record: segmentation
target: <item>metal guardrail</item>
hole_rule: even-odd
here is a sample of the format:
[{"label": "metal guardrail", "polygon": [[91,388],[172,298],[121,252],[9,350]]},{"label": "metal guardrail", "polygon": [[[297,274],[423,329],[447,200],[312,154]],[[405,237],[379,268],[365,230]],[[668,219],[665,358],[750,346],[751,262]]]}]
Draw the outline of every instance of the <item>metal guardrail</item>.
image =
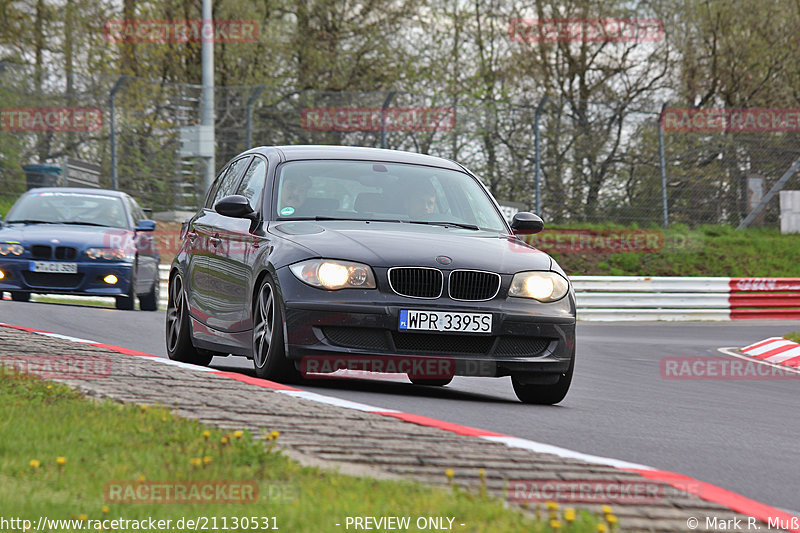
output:
[{"label": "metal guardrail", "polygon": [[[588,321],[658,320],[671,321],[747,319],[751,318],[800,319],[800,278],[739,278],[717,277],[648,277],[626,276],[572,276],[571,280],[575,289],[578,306],[578,319]],[[167,300],[167,278],[170,265],[161,265],[160,307],[165,308]]]},{"label": "metal guardrail", "polygon": [[571,278],[576,291],[579,319],[600,321],[637,320],[723,320],[756,318],[769,319],[800,319],[800,279],[792,278],[672,277],[576,276]]}]

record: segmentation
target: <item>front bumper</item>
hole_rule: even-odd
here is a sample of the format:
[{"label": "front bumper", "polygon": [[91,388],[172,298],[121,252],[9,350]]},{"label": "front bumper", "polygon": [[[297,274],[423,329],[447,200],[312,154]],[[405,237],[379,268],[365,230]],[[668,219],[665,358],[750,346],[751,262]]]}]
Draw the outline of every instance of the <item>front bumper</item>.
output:
[{"label": "front bumper", "polygon": [[[33,272],[32,268],[33,260],[29,259],[0,257],[0,269],[4,275],[0,282],[0,291],[14,291],[34,293],[51,293],[96,296],[110,296],[125,295],[129,293],[131,279],[132,267],[131,262],[71,261],[66,262],[77,263],[77,273],[73,274]],[[118,282],[112,285],[105,282],[102,278],[110,274],[116,275]]]},{"label": "front bumper", "polygon": [[[308,361],[314,362],[314,368],[325,367],[323,363],[353,359],[360,363],[369,358],[434,359],[449,361],[454,375],[486,376],[502,376],[516,374],[543,374],[556,375],[566,372],[574,355],[575,341],[575,306],[573,293],[557,302],[546,304],[527,299],[498,297],[487,302],[468,302],[452,300],[444,296],[435,300],[423,300],[404,297],[381,290],[357,290],[325,291],[310,287],[299,281],[286,269],[280,269],[277,274],[284,306],[286,354],[288,358],[296,361],[301,370],[310,368]],[[421,332],[400,331],[398,327],[400,311],[408,309],[484,313],[492,313],[492,333],[484,334]],[[399,363],[385,368],[410,368]]]}]

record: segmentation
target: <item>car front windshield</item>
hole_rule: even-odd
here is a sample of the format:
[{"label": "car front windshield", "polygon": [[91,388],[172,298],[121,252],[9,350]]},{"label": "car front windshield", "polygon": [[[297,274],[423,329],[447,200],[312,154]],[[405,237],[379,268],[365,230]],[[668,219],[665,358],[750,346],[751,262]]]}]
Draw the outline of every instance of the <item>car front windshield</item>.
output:
[{"label": "car front windshield", "polygon": [[14,223],[71,224],[122,228],[128,228],[128,223],[123,204],[120,198],[108,196],[56,191],[46,191],[29,193],[20,198],[9,213],[7,223]]},{"label": "car front windshield", "polygon": [[328,161],[314,160],[287,162],[280,167],[276,190],[276,214],[282,219],[319,219],[370,220],[450,225],[496,232],[508,232],[507,227],[486,191],[478,181],[464,172],[429,166],[365,161]]}]

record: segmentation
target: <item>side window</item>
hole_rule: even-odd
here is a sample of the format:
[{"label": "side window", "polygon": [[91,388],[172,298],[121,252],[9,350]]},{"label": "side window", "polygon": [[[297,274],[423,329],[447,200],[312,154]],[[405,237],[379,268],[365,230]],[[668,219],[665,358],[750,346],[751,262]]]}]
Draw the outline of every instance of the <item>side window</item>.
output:
[{"label": "side window", "polygon": [[239,194],[247,198],[252,208],[256,211],[260,211],[260,199],[265,184],[266,174],[266,162],[257,156],[247,170],[235,194]]},{"label": "side window", "polygon": [[216,193],[219,188],[222,181],[228,169],[223,169],[212,184],[208,192],[204,207],[209,209],[213,207],[213,203],[212,201],[215,197]]},{"label": "side window", "polygon": [[218,188],[215,193],[212,201],[209,207],[212,208],[217,201],[226,196],[233,194],[239,178],[251,157],[244,157],[232,163],[220,183]]},{"label": "side window", "polygon": [[142,210],[133,198],[127,197],[128,208],[134,221],[134,226],[138,224],[142,220],[147,218]]}]

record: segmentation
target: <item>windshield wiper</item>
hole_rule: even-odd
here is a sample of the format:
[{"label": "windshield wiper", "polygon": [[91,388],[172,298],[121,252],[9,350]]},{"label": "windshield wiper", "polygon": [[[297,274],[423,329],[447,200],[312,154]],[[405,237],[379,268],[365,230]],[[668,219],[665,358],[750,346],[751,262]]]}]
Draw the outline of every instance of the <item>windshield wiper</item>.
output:
[{"label": "windshield wiper", "polygon": [[108,225],[91,222],[69,221],[63,221],[65,222],[60,222],[60,224],[73,225],[86,225],[90,226],[107,227],[114,227]]},{"label": "windshield wiper", "polygon": [[12,220],[7,220],[6,223],[9,224],[17,223],[28,224],[56,224],[57,222],[41,220],[29,219],[16,219]]},{"label": "windshield wiper", "polygon": [[437,225],[447,227],[455,227],[477,231],[481,229],[476,225],[457,222],[443,221],[422,221],[412,220],[414,221],[407,221],[412,224],[416,224]]}]

